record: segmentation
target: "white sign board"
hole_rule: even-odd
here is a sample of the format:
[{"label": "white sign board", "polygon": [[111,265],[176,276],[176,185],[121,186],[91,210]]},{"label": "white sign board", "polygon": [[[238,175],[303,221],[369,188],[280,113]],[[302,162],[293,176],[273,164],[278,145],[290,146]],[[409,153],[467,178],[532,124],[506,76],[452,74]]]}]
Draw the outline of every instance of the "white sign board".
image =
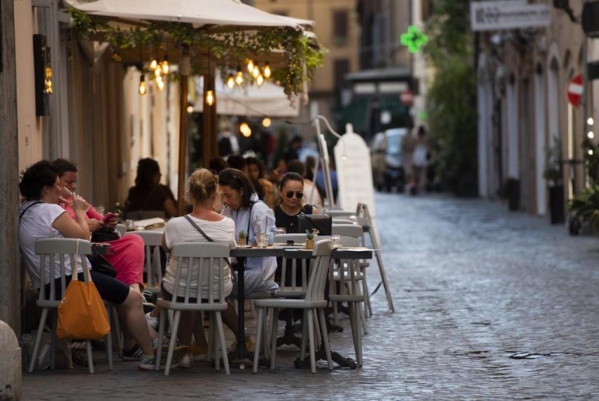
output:
[{"label": "white sign board", "polygon": [[334,149],[335,158],[337,169],[338,189],[337,206],[347,211],[356,211],[358,203],[364,203],[368,205],[371,216],[375,215],[374,193],[371,164],[370,151],[362,137],[354,133],[349,123],[348,130],[339,140]]},{"label": "white sign board", "polygon": [[472,31],[499,30],[505,30],[521,28],[540,27],[544,27],[549,25],[551,21],[551,7],[547,4],[522,4],[521,2],[489,1],[483,2],[470,2],[471,20]]}]

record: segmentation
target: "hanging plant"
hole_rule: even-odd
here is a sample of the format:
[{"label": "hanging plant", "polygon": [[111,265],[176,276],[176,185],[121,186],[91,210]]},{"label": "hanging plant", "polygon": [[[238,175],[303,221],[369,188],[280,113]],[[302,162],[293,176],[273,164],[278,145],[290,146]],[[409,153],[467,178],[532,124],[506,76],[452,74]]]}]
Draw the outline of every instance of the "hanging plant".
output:
[{"label": "hanging plant", "polygon": [[323,60],[326,49],[317,45],[301,31],[285,27],[263,28],[258,31],[210,32],[201,28],[195,28],[189,23],[151,22],[144,28],[123,29],[110,25],[105,17],[93,16],[71,7],[69,11],[75,28],[81,38],[88,40],[92,37],[102,36],[116,54],[121,50],[138,46],[147,46],[151,49],[157,49],[167,43],[181,48],[185,47],[200,55],[200,50],[210,48],[215,61],[225,61],[225,70],[230,71],[237,67],[236,61],[240,59],[269,56],[273,51],[280,51],[284,54],[285,64],[272,72],[272,79],[282,86],[290,99],[308,89],[304,86],[312,79],[314,70],[323,65]]}]

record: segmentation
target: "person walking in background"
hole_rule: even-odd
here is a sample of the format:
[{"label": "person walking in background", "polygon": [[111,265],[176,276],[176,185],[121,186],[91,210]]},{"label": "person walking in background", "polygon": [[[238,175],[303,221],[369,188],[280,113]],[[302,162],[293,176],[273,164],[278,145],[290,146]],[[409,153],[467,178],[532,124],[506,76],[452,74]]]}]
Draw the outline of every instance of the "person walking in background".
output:
[{"label": "person walking in background", "polygon": [[415,141],[412,132],[411,127],[406,134],[402,137],[401,144],[401,156],[402,164],[404,172],[404,184],[405,188],[408,192],[413,193],[416,191],[416,188],[414,180],[413,159],[413,154],[415,145]]},{"label": "person walking in background", "polygon": [[429,143],[426,130],[423,126],[419,126],[413,152],[413,157],[414,179],[416,183],[416,189],[418,193],[424,193],[427,187],[427,167],[429,160]]},{"label": "person walking in background", "polygon": [[154,159],[148,158],[139,160],[137,168],[137,175],[135,179],[135,185],[129,189],[128,196],[125,205],[125,217],[129,212],[138,211],[160,211],[164,212],[166,218],[174,217],[178,215],[177,206],[174,195],[168,186],[160,184],[161,175],[162,176],[159,165]]},{"label": "person walking in background", "polygon": [[299,152],[302,147],[303,141],[302,137],[296,134],[291,139],[289,142],[287,151],[284,153],[283,158],[287,163],[293,160],[299,159]]}]

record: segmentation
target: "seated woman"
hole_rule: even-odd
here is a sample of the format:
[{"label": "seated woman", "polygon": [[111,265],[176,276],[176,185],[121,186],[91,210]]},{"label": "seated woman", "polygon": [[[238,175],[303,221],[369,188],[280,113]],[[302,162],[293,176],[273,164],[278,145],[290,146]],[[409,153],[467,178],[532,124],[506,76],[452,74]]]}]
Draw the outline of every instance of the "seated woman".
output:
[{"label": "seated woman", "polygon": [[[300,174],[293,172],[287,172],[281,179],[279,186],[279,203],[274,209],[277,227],[284,227],[287,233],[299,233],[298,226],[298,216],[300,213],[311,214],[317,214],[318,210],[314,206],[307,204],[303,204],[304,196],[304,179]],[[293,335],[293,330],[292,326],[293,320],[299,320],[303,312],[300,310],[284,310],[279,316],[280,320],[286,320],[285,335],[279,342],[283,344],[295,344],[300,346],[301,341]],[[277,259],[278,267],[276,280],[280,282],[282,273],[282,259]],[[302,278],[302,273],[301,269],[297,269],[295,278],[297,283],[301,282]],[[288,279],[285,285],[291,285],[291,277],[287,276]],[[291,268],[291,261],[288,261],[288,272]]]},{"label": "seated woman", "polygon": [[[229,168],[222,171],[219,175],[219,187],[224,206],[221,214],[230,218],[235,222],[235,238],[239,238],[239,233],[244,232],[247,236],[248,243],[255,243],[258,229],[255,222],[262,222],[267,226],[260,228],[267,233],[272,231],[275,227],[275,220],[273,212],[265,203],[259,200],[253,186],[247,176],[238,169]],[[274,274],[276,270],[276,257],[271,257],[246,257],[245,293],[269,291],[273,291],[278,287],[274,282]]]},{"label": "seated woman", "polygon": [[264,168],[262,163],[257,159],[253,157],[246,158],[247,168],[247,173],[250,179],[253,183],[257,183],[262,187],[262,191],[263,195],[261,199],[272,209],[275,205],[275,188],[274,184],[264,177]]},{"label": "seated woman", "polygon": [[308,204],[303,204],[304,194],[304,181],[301,175],[293,172],[289,172],[284,175],[281,180],[279,186],[279,204],[274,209],[274,213],[277,227],[285,227],[287,233],[298,233],[298,216],[300,213],[311,214],[318,214],[317,208]]},{"label": "seated woman", "polygon": [[163,211],[167,219],[178,215],[175,197],[171,190],[167,186],[160,184],[161,175],[159,164],[154,160],[150,158],[139,159],[135,181],[135,186],[130,188],[126,202],[124,211],[126,219],[129,212],[138,211]]},{"label": "seated woman", "polygon": [[[28,168],[23,174],[19,186],[21,194],[25,199],[20,209],[19,243],[28,267],[33,286],[38,289],[44,284],[49,294],[49,286],[55,286],[57,300],[62,297],[59,275],[41,284],[40,279],[40,259],[35,253],[35,243],[38,239],[49,238],[76,238],[89,240],[90,232],[85,215],[86,202],[77,195],[73,195],[73,209],[75,220],[71,219],[63,208],[59,206],[59,198],[61,187],[57,171],[51,162],[45,160],[36,163]],[[109,276],[97,273],[92,270],[91,275],[101,297],[117,305],[130,334],[139,345],[142,351],[138,367],[143,370],[153,370],[155,363],[153,351],[152,339],[157,337],[157,333],[148,326],[143,311],[140,293],[121,282]],[[67,257],[65,264],[68,283],[71,278],[74,270],[78,273],[79,280],[83,280],[82,266],[80,264],[73,269]],[[55,263],[61,263],[57,258]]]},{"label": "seated woman", "polygon": [[[115,254],[103,256],[114,266],[116,273],[116,279],[141,292],[143,287],[144,252],[144,243],[142,238],[136,235],[131,234],[118,239],[109,241]],[[58,172],[61,185],[67,190],[61,192],[59,205],[65,209],[70,217],[75,221],[75,216],[74,211],[71,205],[73,201],[70,194],[75,192],[77,188],[78,171],[76,165],[69,161],[64,159],[56,159],[52,163]],[[113,228],[117,225],[117,215],[107,223],[103,223],[104,216],[100,213],[92,206],[88,205],[85,215],[89,229],[93,233],[106,227]],[[142,293],[142,302],[147,305],[151,305],[145,299]]]},{"label": "seated woman", "polygon": [[[212,242],[225,244],[231,247],[235,247],[235,225],[231,219],[214,212],[218,183],[218,176],[207,169],[198,169],[190,176],[188,184],[189,197],[193,205],[192,212],[185,216],[171,219],[166,225],[163,238],[163,247],[169,252],[175,244],[185,242],[211,242],[193,224],[197,225]],[[195,354],[202,354],[197,349],[207,350],[207,342],[205,336],[200,312],[192,311],[183,311],[181,317],[178,334],[179,345],[190,346],[192,333],[195,338]],[[170,258],[162,283],[162,297],[168,300],[172,300],[177,270],[181,268],[181,277],[186,277],[188,266],[178,266],[176,258]],[[222,314],[224,323],[236,334],[237,330],[237,315],[230,303],[227,310]],[[223,261],[220,267],[223,271],[225,294],[230,294],[233,287],[229,265]],[[206,287],[190,289],[190,298],[200,296],[204,299],[208,299],[211,289]],[[180,362],[179,367],[191,367],[192,355],[184,355]],[[184,296],[185,286],[181,286],[179,296]],[[214,282],[214,289],[218,288],[219,282]],[[157,315],[157,311],[152,313],[152,317]]]}]

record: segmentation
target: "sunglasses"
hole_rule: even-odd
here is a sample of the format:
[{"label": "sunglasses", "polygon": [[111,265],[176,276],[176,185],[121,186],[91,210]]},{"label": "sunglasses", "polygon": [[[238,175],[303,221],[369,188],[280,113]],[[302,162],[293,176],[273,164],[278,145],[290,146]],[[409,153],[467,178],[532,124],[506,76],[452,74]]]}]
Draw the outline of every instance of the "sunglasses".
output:
[{"label": "sunglasses", "polygon": [[304,194],[303,192],[299,191],[287,191],[286,193],[286,197],[289,198],[293,198],[294,194],[297,199],[299,199],[303,198]]}]

